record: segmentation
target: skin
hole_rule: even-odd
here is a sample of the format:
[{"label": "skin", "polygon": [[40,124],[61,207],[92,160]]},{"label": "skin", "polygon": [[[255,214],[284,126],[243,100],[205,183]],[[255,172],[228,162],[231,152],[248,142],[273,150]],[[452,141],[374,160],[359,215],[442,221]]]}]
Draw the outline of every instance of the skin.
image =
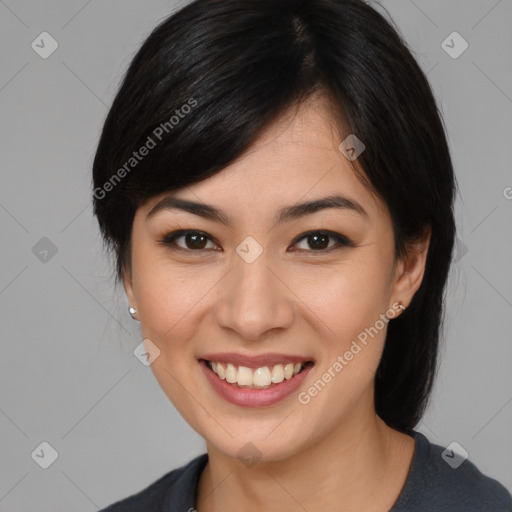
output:
[{"label": "skin", "polygon": [[[309,388],[350,346],[353,340],[399,300],[407,307],[422,281],[430,235],[412,245],[404,259],[395,259],[392,223],[386,205],[359,182],[348,160],[337,148],[341,140],[329,118],[329,106],[321,99],[315,97],[277,119],[240,158],[211,178],[171,193],[176,197],[216,205],[232,218],[232,227],[179,210],[165,210],[146,220],[147,213],[166,193],[152,198],[136,211],[132,234],[132,265],[123,280],[129,303],[136,308],[144,339],[149,339],[161,350],[151,367],[161,387],[187,422],[205,439],[209,461],[198,482],[197,512],[247,510],[272,512],[285,510],[386,512],[393,505],[405,483],[414,452],[414,438],[390,428],[375,414],[373,384],[385,340],[387,323],[347,365],[306,405],[299,403],[296,394]],[[275,405],[249,409],[228,403],[212,389],[198,365],[198,358],[207,352],[232,352],[254,355],[272,352],[300,355],[317,362],[298,391]],[[282,207],[331,195],[335,191],[358,201],[367,212],[367,218],[351,210],[325,209],[278,226],[273,223],[274,214]],[[204,231],[210,238],[200,249],[182,236],[175,242],[184,250],[177,253],[157,242],[165,235],[180,228]],[[325,229],[347,236],[356,247],[339,245],[333,237],[325,242],[336,250],[317,249],[313,240],[300,237],[305,231]],[[236,253],[236,247],[249,235],[263,247],[263,253],[250,265]],[[250,441],[261,453],[259,462],[248,468],[236,453]]]}]

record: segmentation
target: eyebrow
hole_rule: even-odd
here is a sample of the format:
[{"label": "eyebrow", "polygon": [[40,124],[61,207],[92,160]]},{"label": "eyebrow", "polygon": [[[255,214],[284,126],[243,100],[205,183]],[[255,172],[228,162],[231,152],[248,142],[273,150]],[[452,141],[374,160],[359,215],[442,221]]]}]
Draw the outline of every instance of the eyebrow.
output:
[{"label": "eyebrow", "polygon": [[[330,208],[353,211],[369,219],[369,215],[360,203],[352,199],[339,195],[332,195],[326,197],[285,207],[280,210],[274,218],[274,223],[279,224],[289,221]],[[171,196],[166,196],[155,205],[149,212],[146,217],[146,220],[163,210],[181,210],[227,225],[231,225],[231,218],[223,211],[211,205],[191,201]]]}]

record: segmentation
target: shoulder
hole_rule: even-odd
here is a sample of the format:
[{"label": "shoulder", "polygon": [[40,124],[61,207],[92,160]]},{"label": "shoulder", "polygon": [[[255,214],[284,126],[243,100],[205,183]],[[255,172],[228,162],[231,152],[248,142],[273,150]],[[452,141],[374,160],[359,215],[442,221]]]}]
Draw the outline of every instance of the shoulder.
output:
[{"label": "shoulder", "polygon": [[112,504],[98,511],[101,512],[139,512],[143,510],[147,512],[152,511],[158,512],[167,510],[166,505],[169,501],[171,493],[183,495],[186,499],[187,494],[195,491],[191,486],[192,483],[207,462],[207,454],[202,454],[184,465],[170,471],[140,491]]},{"label": "shoulder", "polygon": [[430,442],[423,434],[413,431],[416,447],[408,478],[401,494],[391,512],[411,511],[448,512],[512,512],[512,497],[505,487],[495,479],[485,475],[470,461],[458,455],[455,451]]}]

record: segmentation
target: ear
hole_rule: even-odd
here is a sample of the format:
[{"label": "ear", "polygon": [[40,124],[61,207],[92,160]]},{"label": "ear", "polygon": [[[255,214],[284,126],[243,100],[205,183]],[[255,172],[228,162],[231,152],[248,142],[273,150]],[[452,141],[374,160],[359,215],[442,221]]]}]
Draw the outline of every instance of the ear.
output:
[{"label": "ear", "polygon": [[127,269],[123,274],[123,285],[127,298],[129,306],[133,307],[137,310],[137,306],[134,292],[133,291],[131,271]]},{"label": "ear", "polygon": [[430,244],[431,232],[431,228],[429,225],[420,239],[408,245],[406,255],[397,261],[391,297],[393,302],[400,301],[407,307],[412,300],[414,295],[420,286],[424,275],[428,250]]}]

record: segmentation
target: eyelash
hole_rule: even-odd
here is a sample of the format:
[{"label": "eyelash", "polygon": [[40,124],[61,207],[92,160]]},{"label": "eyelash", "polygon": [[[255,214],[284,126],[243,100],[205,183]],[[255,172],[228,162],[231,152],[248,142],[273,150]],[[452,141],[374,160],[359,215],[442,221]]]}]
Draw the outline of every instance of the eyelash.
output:
[{"label": "eyelash", "polygon": [[[313,250],[307,250],[299,249],[298,252],[314,253],[321,254],[327,254],[345,247],[354,247],[357,245],[345,236],[328,230],[311,230],[299,236],[292,245],[294,245],[311,236],[316,235],[327,236],[337,241],[337,245],[332,246],[327,249]],[[181,229],[168,233],[157,242],[168,248],[176,252],[197,253],[201,253],[207,250],[216,250],[214,249],[187,249],[176,245],[175,240],[189,234],[201,235],[205,237],[210,241],[215,243],[217,242],[204,232],[198,230],[188,229]]]}]

